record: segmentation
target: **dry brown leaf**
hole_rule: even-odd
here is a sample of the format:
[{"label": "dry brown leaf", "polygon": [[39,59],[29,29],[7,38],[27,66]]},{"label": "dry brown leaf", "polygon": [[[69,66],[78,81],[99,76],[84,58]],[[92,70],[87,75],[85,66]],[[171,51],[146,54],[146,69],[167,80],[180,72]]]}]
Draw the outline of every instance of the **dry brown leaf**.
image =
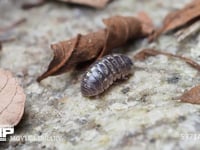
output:
[{"label": "dry brown leaf", "polygon": [[142,11],[138,13],[137,17],[142,23],[142,30],[144,35],[148,36],[153,34],[155,30],[155,27],[152,20],[148,15],[146,12]]},{"label": "dry brown leaf", "polygon": [[0,126],[14,126],[18,124],[21,119],[24,112],[25,102],[25,100],[26,98],[22,88],[18,85],[18,83],[15,78],[13,78],[12,74],[8,71],[7,71],[0,69],[0,110]]},{"label": "dry brown leaf", "polygon": [[[57,1],[61,1],[63,2],[77,4],[84,5],[96,8],[102,8],[106,6],[106,4],[111,0],[59,0]],[[43,5],[47,0],[31,0],[31,1],[24,3],[22,6],[23,9],[28,9],[39,6]]]},{"label": "dry brown leaf", "polygon": [[145,49],[141,51],[134,56],[134,58],[137,60],[141,60],[139,61],[146,59],[146,57],[160,55],[164,55],[166,56],[178,58],[184,61],[194,68],[198,70],[199,72],[200,70],[200,65],[194,61],[189,58],[177,55],[176,55],[169,53],[164,52],[153,49]]},{"label": "dry brown leaf", "polygon": [[106,26],[106,28],[101,30],[97,32],[90,33],[86,35],[80,35],[80,34],[76,37],[70,40],[64,41],[50,45],[54,52],[54,57],[49,66],[47,71],[43,75],[38,78],[38,82],[45,78],[49,76],[58,75],[67,71],[73,67],[85,62],[97,59],[109,53],[113,49],[123,45],[130,39],[137,39],[147,35],[146,29],[142,28],[143,24],[140,20],[134,17],[115,16],[110,18],[102,20]]},{"label": "dry brown leaf", "polygon": [[106,4],[111,0],[60,0],[60,1],[73,3],[85,5],[97,8],[102,8],[106,6]]},{"label": "dry brown leaf", "polygon": [[150,40],[154,40],[156,38],[161,34],[164,33],[180,28],[189,25],[187,24],[191,24],[198,20],[199,20],[200,14],[200,0],[193,0],[191,3],[187,4],[184,8],[174,12],[169,13],[164,19],[163,24],[163,26],[155,32],[155,33],[151,38]]},{"label": "dry brown leaf", "polygon": [[195,104],[200,104],[200,85],[194,87],[188,91],[184,92],[180,99],[183,103],[184,102]]}]

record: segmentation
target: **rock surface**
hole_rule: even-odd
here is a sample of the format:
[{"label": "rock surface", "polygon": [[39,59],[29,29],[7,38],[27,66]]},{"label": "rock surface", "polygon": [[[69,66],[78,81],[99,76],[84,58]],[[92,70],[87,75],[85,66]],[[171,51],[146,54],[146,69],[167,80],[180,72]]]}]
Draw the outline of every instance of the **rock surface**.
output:
[{"label": "rock surface", "polygon": [[[7,1],[0,1],[0,8],[1,26],[6,26],[15,20],[25,17],[27,21],[19,26],[10,31],[15,38],[15,40],[4,43],[0,58],[0,64],[1,68],[10,69],[13,73],[21,82],[27,94],[27,98],[24,117],[18,126],[16,127],[14,136],[26,137],[18,141],[11,140],[5,143],[0,143],[0,148],[7,149],[60,149],[77,150],[81,149],[94,150],[109,150],[124,149],[128,150],[137,149],[198,149],[200,145],[200,106],[180,102],[179,97],[184,91],[200,83],[199,73],[181,60],[166,57],[161,55],[149,58],[143,62],[134,62],[138,69],[134,70],[134,74],[126,81],[117,83],[101,96],[90,99],[83,97],[80,92],[80,77],[83,72],[79,71],[70,72],[63,75],[46,79],[39,84],[36,79],[46,68],[52,56],[52,52],[49,46],[52,43],[73,37],[78,33],[86,33],[97,30],[103,26],[102,19],[116,14],[123,15],[133,15],[142,10],[147,12],[153,19],[157,26],[161,25],[163,17],[170,11],[183,7],[189,0],[166,1],[158,0],[151,1],[127,0],[128,1],[116,0],[112,1],[105,9],[99,10],[56,2],[51,1],[40,7],[34,8],[27,11],[20,9],[20,4],[23,0],[17,1],[13,0]],[[126,50],[126,55],[131,57],[142,48],[153,47],[164,50],[167,52],[175,53],[189,57],[200,63],[200,36],[195,36],[188,40],[182,43],[178,43],[172,35],[161,36],[155,43],[148,44],[147,40],[135,41],[121,49]],[[29,136],[28,140],[25,139]]]}]

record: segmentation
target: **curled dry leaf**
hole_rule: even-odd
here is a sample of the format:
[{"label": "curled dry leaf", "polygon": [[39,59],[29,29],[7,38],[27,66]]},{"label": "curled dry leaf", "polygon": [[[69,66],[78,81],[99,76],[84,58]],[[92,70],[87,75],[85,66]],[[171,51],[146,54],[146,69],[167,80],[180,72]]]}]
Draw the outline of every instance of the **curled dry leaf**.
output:
[{"label": "curled dry leaf", "polygon": [[199,20],[200,14],[200,1],[198,0],[193,0],[192,2],[188,4],[183,8],[177,11],[169,13],[164,19],[163,24],[163,26],[155,32],[155,33],[151,38],[151,40],[153,40],[159,36],[160,34],[164,33],[177,29],[187,26]]},{"label": "curled dry leaf", "polygon": [[1,69],[0,70],[0,126],[14,126],[18,124],[21,119],[24,112],[25,102],[25,100],[26,98],[22,88],[18,85],[18,83],[15,78],[13,78],[11,73],[9,71],[5,71]]},{"label": "curled dry leaf", "polygon": [[155,27],[152,20],[147,14],[146,12],[142,11],[137,14],[137,18],[142,22],[142,30],[144,35],[148,36],[153,34],[155,30]]},{"label": "curled dry leaf", "polygon": [[183,103],[184,102],[195,104],[200,104],[200,85],[194,87],[188,91],[184,92],[180,99]]},{"label": "curled dry leaf", "polygon": [[96,32],[90,33],[86,35],[82,35],[80,34],[76,37],[69,40],[50,45],[54,52],[54,57],[49,66],[47,71],[43,75],[38,78],[38,82],[49,76],[61,74],[78,65],[84,62],[94,60],[103,56],[109,53],[113,49],[123,45],[130,39],[135,39],[140,38],[147,35],[147,31],[142,28],[143,23],[138,19],[134,17],[115,16],[110,18],[102,20],[106,26],[106,28]]},{"label": "curled dry leaf", "polygon": [[181,56],[173,54],[160,51],[153,49],[145,49],[141,51],[134,56],[135,59],[138,60],[144,60],[146,57],[160,55],[164,55],[166,56],[178,58],[184,61],[194,68],[198,70],[199,72],[200,70],[200,65],[191,59],[186,57]]}]

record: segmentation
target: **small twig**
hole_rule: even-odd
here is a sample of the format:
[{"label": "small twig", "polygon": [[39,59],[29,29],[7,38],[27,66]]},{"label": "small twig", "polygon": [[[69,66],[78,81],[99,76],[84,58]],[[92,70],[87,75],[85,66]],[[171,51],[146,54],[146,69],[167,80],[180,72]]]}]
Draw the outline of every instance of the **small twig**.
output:
[{"label": "small twig", "polygon": [[0,28],[0,41],[1,43],[15,40],[16,36],[15,38],[15,34],[13,37],[13,32],[9,32],[11,31],[13,31],[11,30],[17,26],[21,25],[22,23],[26,22],[26,18],[22,18],[20,19],[17,21],[16,21],[10,25],[9,26]]},{"label": "small twig", "polygon": [[35,1],[27,2],[23,4],[22,4],[21,8],[27,10],[35,7],[42,6],[44,4],[45,4],[46,1],[44,0],[37,0]]},{"label": "small twig", "polygon": [[16,35],[13,35],[15,34],[8,32],[4,32],[6,33],[0,34],[0,41],[1,43],[8,42],[12,41],[16,39]]},{"label": "small twig", "polygon": [[177,41],[180,42],[193,35],[200,31],[200,21],[198,21],[194,23],[188,27],[181,29],[175,33],[176,38],[177,36]]},{"label": "small twig", "polygon": [[198,70],[199,72],[200,70],[200,65],[191,59],[186,57],[181,56],[173,54],[160,51],[152,49],[145,49],[141,51],[134,56],[135,59],[138,60],[143,60],[147,58],[145,57],[160,55],[160,54],[163,55],[167,56],[172,57],[178,58],[184,61],[190,65],[194,68]]},{"label": "small twig", "polygon": [[0,29],[0,33],[3,32],[5,32],[15,27],[20,25],[25,22],[26,22],[26,18],[22,18],[17,21],[13,23],[9,26],[1,28]]}]

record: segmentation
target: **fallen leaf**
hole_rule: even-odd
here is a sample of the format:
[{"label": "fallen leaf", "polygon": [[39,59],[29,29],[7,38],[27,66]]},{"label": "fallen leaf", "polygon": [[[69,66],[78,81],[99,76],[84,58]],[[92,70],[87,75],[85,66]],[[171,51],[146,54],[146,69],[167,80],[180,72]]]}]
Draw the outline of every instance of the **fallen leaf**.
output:
[{"label": "fallen leaf", "polygon": [[24,112],[25,102],[25,100],[26,98],[22,88],[21,88],[16,80],[9,71],[7,71],[0,69],[0,102],[1,100],[0,107],[0,126],[14,126],[18,124],[21,119]]},{"label": "fallen leaf", "polygon": [[[59,0],[57,1],[61,1],[63,2],[77,4],[84,5],[96,8],[102,8],[106,6],[106,4],[111,0]],[[31,1],[24,3],[22,6],[23,9],[29,9],[31,8],[40,6],[46,3],[47,0],[31,0]]]},{"label": "fallen leaf", "polygon": [[187,5],[182,9],[175,12],[171,13],[169,15],[168,14],[164,20],[163,32],[165,33],[166,32],[173,30],[186,24],[192,20],[200,16],[200,1],[194,0],[196,1],[191,1],[193,2]]},{"label": "fallen leaf", "polygon": [[200,70],[200,65],[191,59],[186,57],[181,56],[173,54],[160,51],[153,49],[145,49],[141,51],[134,56],[135,61],[136,60],[140,60],[141,61],[145,59],[150,56],[163,55],[167,56],[172,57],[178,58],[184,61],[194,68],[198,70],[199,72]]},{"label": "fallen leaf", "polygon": [[192,2],[188,4],[183,8],[177,11],[169,13],[164,19],[162,27],[156,31],[154,35],[153,34],[150,40],[152,40],[151,41],[157,38],[160,34],[168,32],[174,30],[179,29],[186,26],[190,25],[198,20],[199,20],[200,14],[200,1],[198,0],[193,0]]},{"label": "fallen leaf", "polygon": [[123,45],[131,39],[137,39],[147,35],[147,31],[143,30],[142,25],[144,24],[140,20],[134,17],[115,16],[110,18],[102,20],[106,26],[106,28],[101,30],[97,32],[90,33],[86,35],[82,35],[80,34],[76,37],[70,40],[64,41],[50,45],[54,52],[54,57],[49,66],[46,72],[38,78],[38,82],[49,76],[58,75],[62,73],[66,72],[70,69],[84,62],[95,60],[109,53],[113,49]]},{"label": "fallen leaf", "polygon": [[184,102],[195,104],[200,104],[200,85],[194,87],[188,91],[184,92],[180,99],[183,103]]},{"label": "fallen leaf", "polygon": [[152,20],[147,14],[146,12],[142,11],[137,14],[137,18],[142,22],[142,28],[143,34],[148,36],[154,33],[155,29],[155,27]]},{"label": "fallen leaf", "polygon": [[106,4],[111,0],[60,0],[60,1],[73,3],[85,5],[97,8],[102,8],[106,6]]}]

